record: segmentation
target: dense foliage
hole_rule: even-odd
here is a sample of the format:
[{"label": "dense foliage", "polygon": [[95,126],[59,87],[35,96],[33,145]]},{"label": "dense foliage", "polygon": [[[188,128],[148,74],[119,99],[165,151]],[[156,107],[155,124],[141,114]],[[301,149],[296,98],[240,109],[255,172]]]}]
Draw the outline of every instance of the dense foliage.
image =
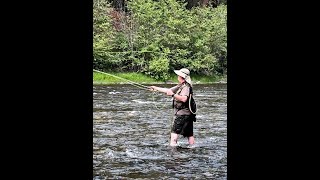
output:
[{"label": "dense foliage", "polygon": [[111,70],[116,71],[129,71],[142,72],[149,75],[153,78],[166,80],[173,69],[178,69],[184,67],[189,68],[192,73],[213,76],[217,76],[226,75],[227,49],[227,29],[226,25],[227,17],[227,5],[223,4],[213,7],[203,7],[199,6],[189,9],[185,8],[187,4],[177,0],[127,0],[125,10],[113,8],[107,0],[94,0],[93,18],[93,38],[94,68],[107,71]]}]

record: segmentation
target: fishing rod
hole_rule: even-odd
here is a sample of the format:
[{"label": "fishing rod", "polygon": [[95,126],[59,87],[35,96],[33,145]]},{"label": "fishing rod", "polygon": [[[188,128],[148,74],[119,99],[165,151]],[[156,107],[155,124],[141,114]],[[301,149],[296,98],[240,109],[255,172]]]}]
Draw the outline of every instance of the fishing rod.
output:
[{"label": "fishing rod", "polygon": [[[94,71],[104,74],[117,78],[123,80],[136,87],[141,89],[151,91],[149,90],[153,91],[153,95],[152,98],[155,103],[155,97],[154,96],[156,92],[159,92],[155,90],[151,90],[148,86],[145,86],[141,84],[128,80],[127,79],[116,76],[109,73],[104,72],[97,70],[93,69],[93,71]],[[161,109],[159,108],[158,108],[156,104],[154,103],[155,108],[157,109]],[[166,105],[162,104],[162,108]]]},{"label": "fishing rod", "polygon": [[149,91],[149,87],[147,86],[145,86],[141,84],[128,80],[114,75],[104,72],[93,69],[93,71],[94,71],[104,74],[117,78],[128,82],[130,84],[136,87],[144,90],[148,89]]}]

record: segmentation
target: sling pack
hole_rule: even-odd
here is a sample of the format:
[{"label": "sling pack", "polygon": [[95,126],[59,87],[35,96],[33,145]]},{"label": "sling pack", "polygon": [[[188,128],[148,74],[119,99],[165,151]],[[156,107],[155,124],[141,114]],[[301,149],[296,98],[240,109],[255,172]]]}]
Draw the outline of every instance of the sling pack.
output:
[{"label": "sling pack", "polygon": [[197,110],[196,102],[195,101],[193,97],[193,94],[192,87],[190,87],[190,91],[187,102],[188,102],[188,107],[190,111],[192,114],[196,114]]}]

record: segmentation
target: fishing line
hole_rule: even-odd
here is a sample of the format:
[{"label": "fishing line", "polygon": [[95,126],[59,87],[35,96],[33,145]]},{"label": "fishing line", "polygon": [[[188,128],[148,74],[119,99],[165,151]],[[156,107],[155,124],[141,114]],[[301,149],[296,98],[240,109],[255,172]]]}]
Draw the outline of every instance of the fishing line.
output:
[{"label": "fishing line", "polygon": [[[139,83],[128,80],[124,78],[122,78],[118,76],[113,75],[109,73],[104,72],[97,70],[93,69],[93,71],[94,71],[104,74],[120,79],[125,81],[129,83],[129,84],[141,89],[150,91],[149,87],[147,86],[145,86]],[[153,91],[152,96],[152,97],[153,102],[157,102],[155,100],[155,92],[159,92],[157,91]],[[155,108],[158,110],[159,110],[161,109],[157,107],[156,103],[153,103]],[[162,104],[161,108],[164,108],[166,105],[167,104]]]},{"label": "fishing line", "polygon": [[[155,108],[159,110],[164,109],[164,107],[168,106],[168,104],[166,104],[170,102],[167,100],[165,102],[161,102],[162,104],[162,105],[156,105],[156,103],[154,103]],[[153,92],[152,98],[153,102],[157,102],[155,99],[156,93],[154,93],[159,91],[154,91],[156,92]],[[159,108],[158,106],[159,106],[161,107]]]},{"label": "fishing line", "polygon": [[93,69],[93,71],[94,71],[104,74],[117,78],[123,80],[127,81],[128,83],[138,88],[146,90],[146,89],[149,90],[148,86],[145,86],[141,84],[128,80],[114,75],[104,72]]}]

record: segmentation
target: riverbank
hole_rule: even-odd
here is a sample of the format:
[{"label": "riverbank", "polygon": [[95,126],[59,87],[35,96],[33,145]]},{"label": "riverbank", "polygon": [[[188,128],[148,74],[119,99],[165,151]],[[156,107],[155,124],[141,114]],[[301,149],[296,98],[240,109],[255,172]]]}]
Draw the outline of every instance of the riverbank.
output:
[{"label": "riverbank", "polygon": [[[108,72],[108,73],[114,75],[112,76],[96,72],[93,72],[93,84],[128,84],[127,80],[142,84],[175,84],[178,82],[176,74],[171,74],[169,79],[166,82],[159,80],[154,79],[142,73],[131,72],[125,73]],[[223,83],[227,83],[227,78],[225,77],[213,77],[194,75],[195,76],[191,76],[193,84],[206,84]],[[112,77],[116,76],[121,78]]]}]

